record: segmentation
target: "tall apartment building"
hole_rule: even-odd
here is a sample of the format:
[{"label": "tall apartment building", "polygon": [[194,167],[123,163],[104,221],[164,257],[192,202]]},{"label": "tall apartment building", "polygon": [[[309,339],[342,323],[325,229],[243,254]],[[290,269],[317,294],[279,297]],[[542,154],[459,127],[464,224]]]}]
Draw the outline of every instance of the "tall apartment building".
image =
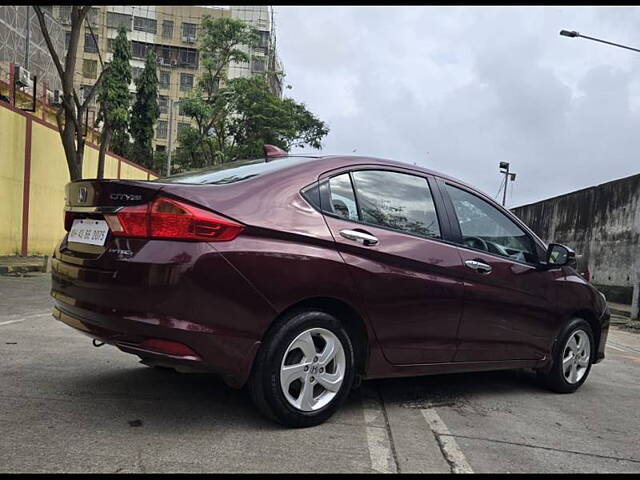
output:
[{"label": "tall apartment building", "polygon": [[[61,85],[60,79],[48,50],[34,10],[30,5],[0,5],[0,77],[3,81],[8,82],[8,74],[11,64],[24,68],[38,78],[36,87],[40,93],[42,88],[46,84],[49,89],[59,89]],[[61,56],[64,51],[64,32],[62,26],[53,18],[51,6],[41,6],[44,12],[45,20],[54,47]],[[31,89],[26,89],[25,92],[31,93]]]},{"label": "tall apartment building", "polygon": [[[75,82],[78,90],[86,93],[99,76],[101,69],[99,50],[105,63],[112,60],[112,41],[117,36],[120,25],[126,29],[131,46],[132,56],[131,64],[133,78],[137,78],[143,70],[147,51],[151,49],[156,52],[158,63],[159,95],[160,116],[157,122],[153,147],[158,151],[167,151],[170,135],[174,150],[177,144],[178,129],[192,124],[191,119],[183,114],[180,102],[195,85],[202,70],[198,48],[198,42],[202,19],[206,14],[214,18],[225,17],[242,18],[255,28],[261,39],[260,47],[252,49],[245,47],[247,52],[264,61],[254,60],[244,65],[235,64],[229,68],[228,79],[265,72],[268,66],[278,69],[279,74],[269,75],[269,83],[274,94],[281,95],[282,74],[275,50],[275,37],[270,7],[249,6],[245,7],[163,6],[93,6],[89,19],[97,44],[86,24],[80,40],[77,72]],[[65,28],[67,47],[70,33],[70,16],[71,6],[57,6],[54,13]],[[98,106],[94,100],[89,115],[90,123],[95,119]],[[171,100],[174,104],[171,126],[169,124]],[[133,99],[136,84],[132,82],[130,89]]]}]

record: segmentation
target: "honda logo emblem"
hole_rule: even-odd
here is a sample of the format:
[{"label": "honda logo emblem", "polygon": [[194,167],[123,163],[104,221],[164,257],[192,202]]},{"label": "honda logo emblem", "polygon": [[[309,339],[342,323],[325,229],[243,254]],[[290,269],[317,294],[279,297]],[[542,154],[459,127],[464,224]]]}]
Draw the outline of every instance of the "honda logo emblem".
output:
[{"label": "honda logo emblem", "polygon": [[78,193],[78,202],[81,203],[85,203],[87,200],[87,188],[85,187],[80,187]]}]

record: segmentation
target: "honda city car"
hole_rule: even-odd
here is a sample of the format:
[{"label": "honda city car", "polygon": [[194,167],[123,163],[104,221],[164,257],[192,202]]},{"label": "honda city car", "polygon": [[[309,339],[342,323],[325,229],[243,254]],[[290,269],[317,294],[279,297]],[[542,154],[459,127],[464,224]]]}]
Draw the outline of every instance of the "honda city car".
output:
[{"label": "honda city car", "polygon": [[51,293],[55,301],[54,317],[94,339],[139,357],[144,365],[216,373],[234,388],[246,387],[261,413],[292,428],[316,425],[328,419],[363,379],[524,368],[536,370],[543,383],[556,392],[573,392],[585,382],[593,364],[603,360],[610,316],[604,296],[576,272],[574,251],[557,243],[546,244],[508,210],[474,187],[444,174],[400,162],[367,157],[289,155],[273,146],[265,146],[265,158],[238,161],[149,181],[113,180],[81,180],[66,184],[65,235],[53,256]]}]

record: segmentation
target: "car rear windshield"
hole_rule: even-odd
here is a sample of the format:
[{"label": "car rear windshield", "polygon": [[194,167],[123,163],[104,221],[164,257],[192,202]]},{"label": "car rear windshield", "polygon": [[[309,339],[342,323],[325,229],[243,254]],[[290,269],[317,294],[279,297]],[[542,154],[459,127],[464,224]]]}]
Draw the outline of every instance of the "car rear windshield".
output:
[{"label": "car rear windshield", "polygon": [[315,159],[315,157],[309,157],[298,156],[275,159],[267,162],[263,159],[241,160],[204,168],[157,179],[153,182],[166,183],[203,184],[217,185],[234,183],[277,171],[305,162]]}]

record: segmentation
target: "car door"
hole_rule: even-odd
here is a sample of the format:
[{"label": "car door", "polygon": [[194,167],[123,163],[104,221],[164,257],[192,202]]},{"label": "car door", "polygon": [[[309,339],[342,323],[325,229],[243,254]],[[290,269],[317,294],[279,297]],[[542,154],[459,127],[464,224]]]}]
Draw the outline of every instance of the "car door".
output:
[{"label": "car door", "polygon": [[464,310],[460,325],[458,351],[454,360],[461,362],[542,359],[548,349],[549,339],[553,332],[555,299],[552,287],[554,272],[536,268],[540,256],[544,254],[544,246],[498,206],[465,186],[444,180],[438,180],[451,218],[453,235],[451,240],[459,245],[458,249],[462,262],[461,270],[464,281]]},{"label": "car door", "polygon": [[347,264],[357,287],[366,305],[368,315],[385,356],[392,364],[415,364],[453,361],[455,353],[457,332],[461,314],[462,282],[451,275],[451,267],[459,267],[461,263],[456,247],[442,242],[443,231],[449,224],[441,219],[443,214],[436,206],[427,176],[379,167],[359,168],[352,171],[343,171],[322,179],[319,184],[321,207],[340,253]]}]

